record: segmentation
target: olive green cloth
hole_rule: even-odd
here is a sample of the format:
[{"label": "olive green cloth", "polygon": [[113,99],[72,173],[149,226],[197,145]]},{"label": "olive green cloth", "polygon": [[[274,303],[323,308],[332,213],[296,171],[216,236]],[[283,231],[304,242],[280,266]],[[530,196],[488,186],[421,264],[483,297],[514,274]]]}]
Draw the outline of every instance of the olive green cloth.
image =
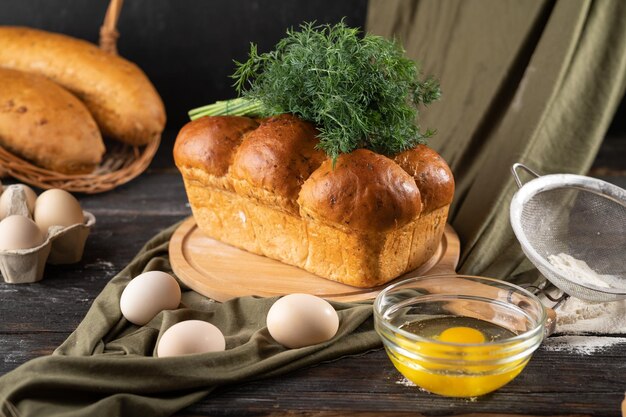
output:
[{"label": "olive green cloth", "polygon": [[[380,340],[373,329],[371,304],[354,304],[332,303],[341,318],[337,335],[330,341],[301,349],[286,349],[272,339],[265,325],[266,314],[276,298],[243,297],[224,303],[213,302],[195,292],[184,290],[180,310],[162,312],[144,327],[133,325],[122,317],[119,306],[120,295],[131,278],[149,270],[170,270],[167,254],[169,239],[176,225],[160,233],[147,244],[130,264],[106,285],[79,326],[52,355],[32,360],[0,378],[0,401],[4,400],[0,415],[13,415],[7,402],[16,407],[19,416],[167,416],[199,400],[219,386],[280,375],[293,370],[379,347]],[[217,326],[226,336],[226,351],[170,358],[153,357],[159,336],[174,323],[190,319],[205,320]]]},{"label": "olive green cloth", "polygon": [[626,0],[370,0],[366,27],[369,32],[400,39],[410,57],[421,63],[423,72],[440,78],[443,99],[423,111],[420,118],[421,127],[437,129],[437,135],[428,143],[441,153],[453,170],[457,188],[449,219],[461,239],[460,272],[506,279],[532,267],[525,258],[509,224],[509,204],[517,187],[509,170],[514,162],[522,162],[541,173],[586,173],[590,167],[623,94],[626,82]]}]

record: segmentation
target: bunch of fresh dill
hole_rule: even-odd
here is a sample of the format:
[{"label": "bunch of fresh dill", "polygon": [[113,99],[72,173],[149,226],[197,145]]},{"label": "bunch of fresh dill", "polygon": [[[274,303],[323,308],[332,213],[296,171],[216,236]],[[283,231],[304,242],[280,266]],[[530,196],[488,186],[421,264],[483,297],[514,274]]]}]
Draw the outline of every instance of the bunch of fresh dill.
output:
[{"label": "bunch of fresh dill", "polygon": [[[266,116],[284,113],[292,113],[315,124],[319,130],[319,147],[335,160],[340,153],[347,153],[359,148],[366,148],[382,154],[392,155],[415,146],[434,133],[429,130],[422,134],[417,123],[418,105],[430,103],[440,97],[439,84],[431,78],[421,81],[417,65],[405,56],[404,51],[397,42],[369,34],[362,36],[358,29],[347,27],[343,21],[335,25],[302,24],[299,31],[290,30],[271,52],[260,54],[252,43],[248,60],[242,63],[236,62],[237,68],[233,76],[236,90],[243,98],[244,112]],[[219,102],[214,106],[231,107],[230,115],[235,113],[241,102]],[[192,118],[217,112],[206,112],[208,106],[190,112]]]}]

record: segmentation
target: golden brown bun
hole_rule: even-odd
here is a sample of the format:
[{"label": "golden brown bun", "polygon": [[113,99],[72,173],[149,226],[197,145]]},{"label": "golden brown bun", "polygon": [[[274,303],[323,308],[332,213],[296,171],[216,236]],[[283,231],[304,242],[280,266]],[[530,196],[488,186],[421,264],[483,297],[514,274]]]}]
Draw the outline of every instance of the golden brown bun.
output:
[{"label": "golden brown bun", "polygon": [[455,183],[451,170],[443,158],[434,150],[424,145],[419,145],[414,148],[401,153],[394,157],[394,161],[411,176],[413,177],[421,193],[421,196],[424,206],[423,210],[428,212],[451,203],[454,195]]},{"label": "golden brown bun", "polygon": [[18,71],[0,68],[0,144],[4,147],[41,167],[65,174],[90,173],[100,162],[105,149],[99,130],[91,115],[83,103],[66,90],[42,76]]},{"label": "golden brown bun", "polygon": [[179,132],[174,149],[176,164],[203,169],[208,173],[215,176],[224,176],[232,163],[235,149],[240,145],[244,134],[258,127],[258,123],[248,117],[225,116],[203,117],[188,123]]},{"label": "golden brown bun", "polygon": [[88,42],[67,36],[34,29],[18,27],[0,27],[0,67],[9,68],[31,72],[46,76],[66,88],[83,101],[100,127],[104,135],[133,145],[141,145],[149,143],[159,137],[165,125],[165,112],[163,104],[157,92],[142,70],[132,63],[122,58],[105,52]]},{"label": "golden brown bun", "polygon": [[236,153],[230,172],[238,192],[269,204],[276,205],[277,209],[287,210],[297,212],[296,200],[301,187],[304,182],[310,175],[326,158],[324,152],[314,149],[318,142],[316,129],[311,124],[291,115],[282,115],[263,120],[258,128],[246,135]]},{"label": "golden brown bun", "polygon": [[[433,157],[433,151],[419,148],[414,156],[408,150],[406,167],[401,167],[390,158],[362,149],[339,157],[333,171],[332,162],[320,151],[315,149],[318,142],[315,127],[290,115],[282,115],[262,121],[256,129],[251,119],[231,117],[213,118],[189,123],[180,131],[174,151],[176,164],[181,172],[194,216],[199,228],[207,235],[237,247],[294,265],[326,278],[358,287],[370,287],[380,285],[422,265],[435,253],[442,236],[452,195],[451,177],[432,175],[421,176],[418,162],[430,158],[438,164],[445,163]],[[223,164],[213,161],[204,150],[218,147],[223,143],[229,143],[228,151],[209,154],[221,156]],[[429,197],[429,211],[422,207],[420,183]],[[449,191],[442,197],[431,195],[437,189]],[[226,160],[233,162],[225,173]],[[416,184],[413,174],[423,178]]]},{"label": "golden brown bun", "polygon": [[339,156],[334,167],[332,161],[327,159],[309,178],[303,185],[298,202],[303,213],[314,220],[334,223],[357,230],[370,231],[383,231],[404,226],[418,216],[421,211],[420,191],[412,177],[389,158],[365,149],[359,149],[350,153]]}]

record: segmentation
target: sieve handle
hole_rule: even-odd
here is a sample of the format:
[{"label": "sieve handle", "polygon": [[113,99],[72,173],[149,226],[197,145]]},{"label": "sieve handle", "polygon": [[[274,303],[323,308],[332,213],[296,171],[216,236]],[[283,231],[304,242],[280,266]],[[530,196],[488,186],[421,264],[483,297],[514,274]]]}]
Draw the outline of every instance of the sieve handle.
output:
[{"label": "sieve handle", "polygon": [[522,169],[528,173],[536,178],[540,177],[540,175],[525,165],[521,163],[516,163],[512,166],[511,170],[517,184],[520,189],[525,184],[523,184],[518,173],[518,169]]},{"label": "sieve handle", "polygon": [[547,317],[544,329],[544,336],[547,337],[551,336],[556,331],[557,315],[554,309],[553,308],[549,308],[544,306],[545,312],[546,310],[546,315]]}]

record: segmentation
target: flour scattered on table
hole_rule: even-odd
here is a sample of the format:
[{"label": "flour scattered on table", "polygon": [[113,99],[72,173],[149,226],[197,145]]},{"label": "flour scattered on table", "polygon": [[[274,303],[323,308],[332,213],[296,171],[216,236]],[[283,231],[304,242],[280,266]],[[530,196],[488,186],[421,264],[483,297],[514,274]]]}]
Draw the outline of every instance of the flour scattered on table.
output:
[{"label": "flour scattered on table", "polygon": [[397,381],[396,380],[396,384],[401,385],[408,387],[415,387],[416,385],[411,381],[404,377]]},{"label": "flour scattered on table", "polygon": [[585,261],[577,259],[565,253],[560,253],[557,255],[552,255],[548,256],[548,261],[566,278],[576,283],[587,286],[589,285],[602,288],[610,288],[612,287],[611,283],[614,283],[620,279],[612,275],[601,275],[588,266],[588,265]]},{"label": "flour scattered on table", "polygon": [[91,263],[85,265],[85,268],[102,269],[111,269],[115,266],[112,262],[108,261],[98,258],[95,262]]},{"label": "flour scattered on table", "polygon": [[582,336],[561,336],[557,337],[550,337],[545,340],[542,348],[547,351],[558,352],[566,352],[584,355],[591,355],[602,351],[616,344],[626,344],[626,338],[622,337],[604,337]]}]

